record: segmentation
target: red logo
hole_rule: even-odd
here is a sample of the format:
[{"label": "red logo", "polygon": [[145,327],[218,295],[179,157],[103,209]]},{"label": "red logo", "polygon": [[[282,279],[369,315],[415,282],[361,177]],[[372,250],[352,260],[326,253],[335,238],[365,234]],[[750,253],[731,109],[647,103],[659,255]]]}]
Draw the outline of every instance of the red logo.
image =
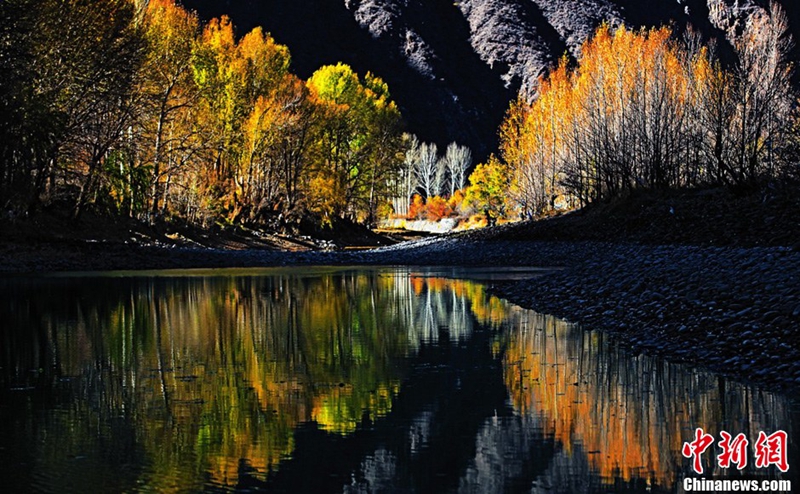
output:
[{"label": "red logo", "polygon": [[[787,450],[788,436],[785,431],[780,430],[769,435],[762,431],[754,445],[756,468],[766,468],[773,464],[784,473],[788,471]],[[740,471],[748,465],[747,450],[749,443],[747,437],[741,432],[734,437],[726,431],[720,431],[721,440],[717,444],[722,451],[717,457],[717,461],[720,468],[729,468],[734,464]],[[704,432],[702,428],[696,428],[694,441],[684,442],[682,450],[683,456],[692,460],[692,468],[698,475],[704,472],[701,459],[702,454],[714,443],[714,437]]]},{"label": "red logo", "polygon": [[747,464],[747,448],[749,441],[743,433],[739,433],[732,441],[732,436],[727,432],[721,431],[722,440],[717,445],[723,450],[718,456],[718,463],[721,468],[729,468],[732,463],[736,465],[737,469],[741,470],[745,468]]},{"label": "red logo", "polygon": [[765,468],[771,465],[775,465],[783,472],[788,471],[787,452],[787,433],[781,430],[767,436],[763,431],[759,433],[759,437],[755,445],[756,463],[756,467],[761,468]]},{"label": "red logo", "polygon": [[684,443],[682,451],[683,456],[687,458],[693,458],[693,468],[696,473],[701,474],[703,473],[703,467],[701,461],[701,454],[714,442],[714,438],[709,434],[705,434],[702,428],[696,428],[695,440],[690,443]]}]

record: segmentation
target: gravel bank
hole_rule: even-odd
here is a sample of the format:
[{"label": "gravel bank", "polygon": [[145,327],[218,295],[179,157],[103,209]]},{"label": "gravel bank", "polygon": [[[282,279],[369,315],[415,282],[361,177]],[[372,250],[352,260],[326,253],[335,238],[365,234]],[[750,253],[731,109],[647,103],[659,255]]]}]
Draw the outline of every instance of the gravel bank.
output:
[{"label": "gravel bank", "polygon": [[492,290],[517,304],[617,335],[632,348],[699,365],[742,380],[793,393],[800,391],[800,251],[783,247],[751,248],[637,245],[620,243],[474,240],[446,237],[427,239],[366,251],[326,252],[230,251],[101,246],[17,248],[7,246],[0,251],[0,270],[10,273],[77,269],[86,270],[250,266],[383,264],[388,265],[538,266],[564,268],[542,277],[524,281],[495,283]]}]

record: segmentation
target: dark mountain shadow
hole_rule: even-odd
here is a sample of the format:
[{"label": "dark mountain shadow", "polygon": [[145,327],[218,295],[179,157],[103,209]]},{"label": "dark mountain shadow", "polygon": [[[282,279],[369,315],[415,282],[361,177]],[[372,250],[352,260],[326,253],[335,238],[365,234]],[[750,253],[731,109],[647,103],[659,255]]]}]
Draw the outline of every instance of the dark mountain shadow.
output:
[{"label": "dark mountain shadow", "polygon": [[293,68],[296,74],[304,79],[309,77],[320,66],[341,61],[349,64],[359,72],[369,67],[368,54],[371,50],[372,38],[362,30],[341,1],[309,0],[287,1],[231,0],[179,0],[185,7],[196,11],[202,20],[206,21],[212,18],[227,15],[232,19],[239,37],[259,25],[280,43],[288,46],[291,52]]},{"label": "dark mountain shadow", "polygon": [[683,36],[690,27],[700,33],[705,43],[715,39],[720,56],[726,62],[731,62],[733,58],[733,50],[726,38],[725,32],[717,28],[710,22],[708,6],[706,0],[662,0],[654,2],[643,2],[635,0],[617,0],[617,4],[623,7],[627,23],[632,27],[649,27],[670,26],[674,31],[676,37]]}]

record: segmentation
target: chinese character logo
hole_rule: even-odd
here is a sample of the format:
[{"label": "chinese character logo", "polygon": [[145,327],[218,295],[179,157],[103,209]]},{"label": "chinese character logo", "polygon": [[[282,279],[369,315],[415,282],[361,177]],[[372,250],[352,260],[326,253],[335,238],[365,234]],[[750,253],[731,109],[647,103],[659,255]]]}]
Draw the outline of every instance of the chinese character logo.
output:
[{"label": "chinese character logo", "polygon": [[702,428],[697,428],[695,432],[695,441],[684,443],[682,453],[684,457],[693,459],[693,468],[696,473],[702,474],[704,470],[701,461],[701,456],[706,449],[712,444],[714,443],[714,438],[709,434],[705,434]]},{"label": "chinese character logo", "polygon": [[[756,468],[766,468],[773,464],[784,473],[788,471],[787,450],[788,434],[784,431],[780,430],[769,435],[762,431],[754,445]],[[726,431],[720,431],[721,440],[717,444],[722,451],[717,457],[717,462],[720,468],[729,468],[734,464],[740,471],[748,465],[747,449],[749,442],[745,434],[740,433],[734,437]],[[704,432],[702,428],[696,428],[694,441],[683,443],[682,452],[683,456],[692,460],[692,468],[698,474],[704,474],[701,456],[714,442],[714,437]]]},{"label": "chinese character logo", "polygon": [[717,445],[723,450],[718,456],[718,463],[721,468],[729,468],[731,463],[735,464],[738,470],[744,469],[747,464],[747,448],[749,441],[743,433],[739,433],[732,441],[732,435],[725,431],[721,431],[722,440]]},{"label": "chinese character logo", "polygon": [[787,451],[787,433],[783,431],[778,431],[768,436],[763,431],[759,433],[759,437],[755,445],[756,463],[756,468],[765,468],[771,465],[775,465],[783,472],[788,472]]}]

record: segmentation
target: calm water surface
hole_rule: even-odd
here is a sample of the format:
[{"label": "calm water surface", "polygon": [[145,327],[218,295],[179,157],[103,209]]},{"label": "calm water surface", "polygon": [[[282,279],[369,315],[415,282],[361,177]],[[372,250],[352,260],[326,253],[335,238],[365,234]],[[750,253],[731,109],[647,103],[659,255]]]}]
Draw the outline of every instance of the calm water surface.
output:
[{"label": "calm water surface", "polygon": [[95,274],[1,279],[0,286],[0,482],[3,492],[446,492],[682,492],[682,478],[695,475],[679,450],[699,426],[719,439],[719,431],[744,432],[753,444],[761,431],[785,430],[790,437],[789,472],[782,475],[774,466],[755,470],[753,457],[744,471],[717,468],[711,447],[704,456],[707,478],[797,479],[798,406],[791,399],[722,379],[715,375],[624,351],[600,333],[583,330],[555,318],[520,308],[486,293],[485,280],[532,275],[525,271],[382,268],[303,268]]}]

